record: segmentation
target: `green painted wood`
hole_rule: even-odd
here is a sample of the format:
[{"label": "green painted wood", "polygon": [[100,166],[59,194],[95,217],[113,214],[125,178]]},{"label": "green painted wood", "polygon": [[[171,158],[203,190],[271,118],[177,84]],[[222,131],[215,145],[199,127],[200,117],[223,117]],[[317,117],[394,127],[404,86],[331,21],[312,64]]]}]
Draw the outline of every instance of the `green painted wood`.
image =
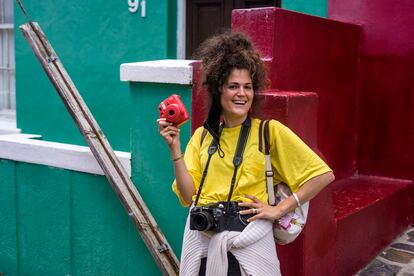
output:
[{"label": "green painted wood", "polygon": [[72,240],[72,263],[74,275],[155,275],[159,270],[139,235],[134,226],[130,221],[120,201],[113,191],[108,181],[102,176],[89,175],[84,173],[72,172],[71,182],[72,200],[72,230],[71,234]]},{"label": "green painted wood", "polygon": [[177,36],[173,34],[177,34],[177,0],[168,0],[168,20],[167,18],[168,24],[167,23],[168,28],[167,30],[168,38],[167,57],[171,59],[173,59],[177,58]]},{"label": "green painted wood", "polygon": [[[0,253],[0,271],[10,275],[148,275],[162,275],[134,226],[125,212],[123,207],[105,177],[44,166],[8,161],[0,160],[0,183],[2,199],[0,205],[2,209],[0,233],[2,238]],[[16,181],[17,192],[13,192]],[[12,197],[6,197],[5,194],[12,194]]]},{"label": "green painted wood", "polygon": [[282,0],[282,8],[299,12],[322,17],[327,17],[327,4],[328,6],[327,0]]},{"label": "green painted wood", "polygon": [[[175,58],[176,40],[176,2],[169,0],[146,1],[146,18],[141,18],[139,9],[135,14],[128,11],[128,1],[102,1],[98,2],[75,0],[67,4],[57,1],[47,0],[43,1],[25,0],[24,4],[30,16],[40,24],[72,79],[112,145],[115,149],[129,151],[130,142],[129,125],[129,96],[127,84],[119,81],[119,65],[125,62]],[[17,115],[17,125],[26,133],[42,134],[45,140],[85,145],[82,138],[46,76],[20,32],[16,30],[16,59]],[[16,7],[15,12],[15,26],[25,23],[22,13]]]},{"label": "green painted wood", "polygon": [[18,273],[17,231],[16,212],[16,200],[15,177],[15,162],[6,160],[0,160],[0,208],[1,212],[0,217],[0,273],[4,273],[6,275],[17,275]]},{"label": "green painted wood", "polygon": [[[172,94],[179,94],[191,114],[191,87],[187,85],[160,84],[142,83],[131,83],[131,141],[133,141],[131,146],[132,162],[131,167],[133,181],[166,237],[178,257],[181,253],[181,247],[183,231],[187,214],[187,209],[182,207],[174,193],[172,192],[171,185],[174,178],[172,162],[170,156],[167,146],[159,135],[157,130],[156,119],[159,117],[157,108],[159,103]],[[183,152],[190,136],[190,121],[181,127],[181,141]]]},{"label": "green painted wood", "polygon": [[18,232],[18,241],[19,265],[20,275],[67,275],[71,274],[70,234],[70,176],[69,171],[44,166],[22,163],[17,163],[16,168],[17,196]]}]

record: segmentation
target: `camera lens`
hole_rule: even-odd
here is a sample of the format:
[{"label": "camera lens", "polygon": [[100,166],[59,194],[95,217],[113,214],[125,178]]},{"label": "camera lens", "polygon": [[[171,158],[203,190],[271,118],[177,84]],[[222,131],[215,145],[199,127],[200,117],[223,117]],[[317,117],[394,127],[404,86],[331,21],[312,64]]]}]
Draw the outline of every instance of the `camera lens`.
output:
[{"label": "camera lens", "polygon": [[201,212],[197,214],[194,214],[192,217],[192,225],[195,230],[202,231],[208,230],[212,229],[214,225],[214,221],[213,216],[206,212]]}]

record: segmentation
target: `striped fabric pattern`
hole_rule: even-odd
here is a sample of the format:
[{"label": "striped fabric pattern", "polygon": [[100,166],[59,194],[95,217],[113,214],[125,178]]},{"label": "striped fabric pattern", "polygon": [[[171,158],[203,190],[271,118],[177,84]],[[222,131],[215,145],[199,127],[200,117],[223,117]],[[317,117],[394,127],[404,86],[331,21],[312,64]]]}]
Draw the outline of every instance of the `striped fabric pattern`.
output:
[{"label": "striped fabric pattern", "polygon": [[236,258],[239,261],[242,275],[251,275],[255,276],[266,275],[281,275],[279,261],[277,257],[271,222],[266,220],[257,220],[252,222],[245,228],[243,232],[225,231],[216,234],[209,232],[194,231],[189,229],[189,216],[188,216],[184,234],[184,238],[181,257],[180,276],[195,276],[199,274],[201,258],[208,257],[207,261],[206,276],[226,276],[228,268],[227,251],[230,251]]}]

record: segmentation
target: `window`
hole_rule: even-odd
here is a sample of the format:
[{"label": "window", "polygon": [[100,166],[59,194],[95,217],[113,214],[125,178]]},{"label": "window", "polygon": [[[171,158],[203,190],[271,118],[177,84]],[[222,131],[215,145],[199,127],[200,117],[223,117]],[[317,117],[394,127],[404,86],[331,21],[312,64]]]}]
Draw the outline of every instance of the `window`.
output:
[{"label": "window", "polygon": [[14,46],[14,35],[13,12],[13,0],[0,0],[0,116],[3,120],[4,118],[14,120],[15,116],[15,110],[16,106],[15,99],[15,69]]}]

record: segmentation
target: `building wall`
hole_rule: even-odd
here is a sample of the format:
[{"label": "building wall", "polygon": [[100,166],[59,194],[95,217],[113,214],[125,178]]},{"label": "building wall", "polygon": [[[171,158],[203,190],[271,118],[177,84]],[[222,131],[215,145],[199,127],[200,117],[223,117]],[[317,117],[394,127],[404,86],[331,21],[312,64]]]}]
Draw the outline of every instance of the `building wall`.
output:
[{"label": "building wall", "polygon": [[[102,176],[94,173],[103,173],[88,165],[94,162],[86,147],[79,147],[69,144],[61,144],[29,139],[23,134],[20,138],[9,136],[0,136],[0,209],[4,210],[0,218],[0,236],[2,237],[0,251],[0,271],[8,275],[150,275],[161,275],[159,270],[139,235],[107,180]],[[156,123],[158,103],[172,93],[179,94],[186,105],[190,107],[191,89],[190,84],[132,83],[130,86],[132,102],[128,108],[132,115],[131,130],[133,143],[131,148],[133,160],[128,170],[128,153],[116,152],[128,173],[132,172],[132,178],[140,194],[178,257],[181,251],[182,233],[186,217],[187,209],[180,206],[176,197],[171,190],[171,184],[173,180],[173,170],[167,147],[161,137],[157,133]],[[182,144],[184,149],[190,135],[190,123],[181,127]],[[70,164],[81,164],[76,168],[84,172],[74,171]],[[51,162],[56,159],[64,162],[58,164]],[[64,149],[72,154],[66,156]]]},{"label": "building wall", "polygon": [[0,271],[6,275],[159,275],[159,270],[112,189],[104,176],[89,174],[45,166],[0,159],[0,208],[2,212],[0,219],[0,249]]},{"label": "building wall", "polygon": [[[98,4],[86,1],[72,1],[70,5],[64,5],[55,1],[38,1],[28,0],[23,3],[31,18],[39,23],[98,122],[114,148],[121,150],[129,150],[129,116],[128,109],[129,97],[127,86],[119,81],[119,64],[126,62],[162,59],[176,57],[177,0],[146,1],[145,17],[142,17],[142,9],[140,5],[135,13],[131,13],[127,2],[104,1]],[[16,54],[17,118],[17,127],[28,133],[42,134],[45,140],[79,144],[84,144],[82,138],[56,93],[20,32],[16,31]],[[321,0],[307,1],[288,0],[281,3],[284,8],[321,16],[326,15],[326,2]],[[20,9],[15,8],[15,27],[26,22]]]},{"label": "building wall", "polygon": [[[190,108],[191,86],[135,83],[130,86],[131,94],[128,85],[119,81],[119,67],[120,63],[169,58],[175,58],[176,48],[176,0],[146,0],[146,13],[144,18],[140,7],[135,14],[128,11],[128,2],[105,1],[97,3],[76,0],[67,5],[54,1],[38,1],[28,0],[23,2],[30,16],[39,23],[78,89],[114,148],[132,152],[132,178],[134,182],[177,255],[180,253],[183,228],[186,216],[186,209],[181,207],[171,189],[173,177],[172,165],[165,144],[156,132],[155,120],[157,116],[156,107],[159,101],[173,93],[179,93]],[[100,176],[52,167],[0,159],[0,209],[5,210],[0,217],[1,248],[0,253],[0,271],[8,275],[86,275],[160,275],[159,270],[106,179]],[[16,30],[16,43],[17,123],[24,133],[42,134],[44,140],[84,145],[83,139],[22,35]],[[296,5],[289,1],[285,7],[302,11],[307,10],[305,1]],[[183,150],[189,138],[189,123],[181,131]],[[15,9],[15,27],[26,21],[20,11]],[[317,14],[317,9],[309,12]],[[317,5],[322,6],[322,0]]]},{"label": "building wall", "polygon": [[362,25],[362,29],[360,93],[359,104],[360,119],[358,123],[358,144],[357,165],[360,173],[371,175],[378,175],[397,178],[414,179],[414,127],[414,65],[414,28],[414,2],[407,0],[394,2],[390,0],[367,1],[353,0],[344,2],[335,0],[329,0],[329,17],[333,19]]},{"label": "building wall", "polygon": [[[131,149],[131,153],[132,159],[131,163],[132,179],[147,205],[178,257],[181,253],[181,247],[184,227],[189,209],[182,207],[178,199],[172,190],[171,186],[174,179],[174,175],[173,166],[168,148],[161,136],[157,134],[156,120],[159,116],[158,112],[156,108],[160,102],[172,94],[176,94],[180,95],[183,102],[189,109],[191,106],[191,87],[187,85],[147,83],[131,83],[131,99],[132,103],[131,116],[132,117],[131,138],[133,142]],[[180,127],[181,148],[183,153],[190,137],[190,121]],[[143,117],[149,121],[144,128],[138,127],[144,124]]]},{"label": "building wall", "polygon": [[327,0],[282,0],[282,8],[294,11],[322,17],[327,17]]},{"label": "building wall", "polygon": [[[75,0],[69,4],[53,1],[37,1],[29,0],[24,2],[25,8],[34,21],[38,22],[51,43],[72,79],[114,148],[121,150],[129,150],[129,100],[128,85],[119,81],[119,64],[127,62],[171,58],[175,58],[176,46],[176,1],[168,0],[146,1],[146,17],[141,17],[142,6],[134,14],[129,11],[128,1],[105,1],[95,2]],[[16,31],[17,103],[17,126],[27,133],[41,134],[45,140],[79,144],[85,144],[76,127],[25,40],[19,31]],[[15,8],[15,25],[17,26],[25,22],[22,12]]]}]

